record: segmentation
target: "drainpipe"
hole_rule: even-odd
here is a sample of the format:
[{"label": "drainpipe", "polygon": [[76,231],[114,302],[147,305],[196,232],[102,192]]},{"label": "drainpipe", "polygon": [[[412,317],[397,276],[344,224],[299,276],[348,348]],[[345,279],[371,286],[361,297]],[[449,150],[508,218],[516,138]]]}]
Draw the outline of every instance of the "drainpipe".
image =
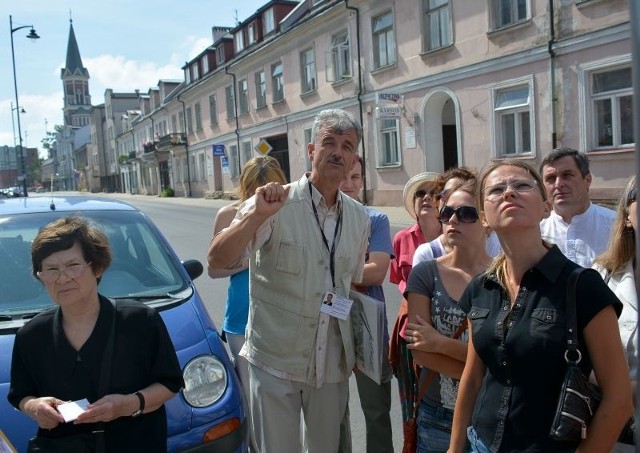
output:
[{"label": "drainpipe", "polygon": [[185,102],[180,99],[182,92],[177,96],[177,100],[182,103],[183,113],[185,132],[185,149],[187,166],[188,190],[187,197],[191,198],[192,194],[190,175],[189,151],[188,135],[187,128],[187,122]]},{"label": "drainpipe", "polygon": [[349,5],[349,0],[345,0],[345,5],[347,10],[354,11],[356,16],[356,44],[357,48],[358,86],[357,96],[359,108],[360,123],[363,129],[362,146],[362,164],[364,172],[363,185],[363,204],[367,206],[367,189],[366,166],[366,151],[364,135],[364,118],[362,96],[363,92],[362,85],[363,81],[361,59],[360,25],[359,9]]},{"label": "drainpipe", "polygon": [[[132,126],[129,131],[131,133],[132,137],[132,149],[135,155],[136,150],[135,137],[134,130]],[[131,194],[135,193],[134,192],[133,189],[133,185],[135,173],[136,172],[130,171],[129,175],[130,183]],[[134,165],[137,166],[134,162],[131,166],[133,170]]]},{"label": "drainpipe", "polygon": [[550,56],[550,87],[552,106],[552,149],[557,148],[557,130],[556,126],[557,120],[557,114],[556,110],[557,106],[557,102],[555,82],[555,59],[556,55],[553,48],[556,41],[555,31],[554,0],[549,0],[548,4],[549,6],[549,28],[550,38],[548,42],[548,52]]},{"label": "drainpipe", "polygon": [[225,65],[225,73],[232,76],[233,82],[234,104],[234,112],[236,127],[235,131],[237,144],[237,156],[238,176],[241,172],[240,151],[240,135],[239,124],[237,102],[238,104],[237,93],[237,87],[236,74],[229,72],[229,65]]}]

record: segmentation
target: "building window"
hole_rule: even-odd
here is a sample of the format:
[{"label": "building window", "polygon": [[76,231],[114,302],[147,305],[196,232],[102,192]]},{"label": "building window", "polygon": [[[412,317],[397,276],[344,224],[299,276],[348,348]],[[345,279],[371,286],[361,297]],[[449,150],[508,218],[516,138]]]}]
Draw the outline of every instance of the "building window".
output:
[{"label": "building window", "polygon": [[228,151],[228,161],[231,179],[232,177],[234,179],[239,177],[239,162],[238,147],[235,143],[228,146],[229,153]]},{"label": "building window", "polygon": [[316,70],[315,65],[314,52],[312,48],[310,48],[300,53],[301,67],[301,93],[303,94],[311,92],[316,89]]},{"label": "building window", "polygon": [[266,106],[266,80],[264,71],[259,71],[255,73],[256,104],[256,108],[258,109],[262,108]]},{"label": "building window", "polygon": [[492,0],[493,6],[494,28],[499,28],[507,26],[526,20],[528,17],[528,4],[529,0]]},{"label": "building window", "polygon": [[249,46],[255,43],[256,42],[255,31],[255,25],[256,24],[252,23],[248,25],[248,30],[247,28],[248,34],[248,44]]},{"label": "building window", "polygon": [[184,69],[185,81],[188,85],[191,81],[190,69],[188,66]]},{"label": "building window", "polygon": [[380,128],[380,135],[379,164],[381,167],[390,166],[398,166],[400,163],[400,157],[399,153],[400,147],[399,121],[394,118],[385,118],[379,120]]},{"label": "building window", "polygon": [[193,133],[193,124],[192,111],[191,107],[189,107],[186,109],[187,121],[187,131],[189,134]]},{"label": "building window", "polygon": [[389,11],[373,18],[372,23],[373,44],[374,58],[374,68],[379,68],[391,65],[396,62],[396,57],[395,40],[393,26],[393,13]]},{"label": "building window", "polygon": [[331,41],[331,60],[332,65],[333,81],[337,82],[351,77],[351,62],[349,38],[348,32],[346,30],[338,34],[332,36]]},{"label": "building window", "polygon": [[237,53],[241,52],[244,48],[244,41],[243,30],[241,29],[234,34],[235,52]]},{"label": "building window", "polygon": [[590,103],[591,117],[590,121],[592,133],[593,148],[601,148],[616,147],[634,144],[633,123],[633,105],[632,72],[631,67],[619,67],[614,69],[599,70],[590,74]]},{"label": "building window", "polygon": [[216,95],[216,94],[213,94],[209,96],[209,101],[210,121],[212,125],[218,124],[217,106]]},{"label": "building window", "polygon": [[272,83],[272,103],[282,102],[284,99],[284,89],[283,70],[283,66],[281,62],[271,65]]},{"label": "building window", "polygon": [[198,131],[202,130],[202,125],[201,106],[199,102],[194,105],[195,119],[195,130]]},{"label": "building window", "polygon": [[243,165],[253,157],[253,153],[252,144],[250,140],[242,142],[242,165]]},{"label": "building window", "polygon": [[424,40],[424,47],[425,51],[429,51],[444,47],[452,44],[452,27],[451,12],[449,0],[423,0],[424,10],[424,22],[423,26]]},{"label": "building window", "polygon": [[203,75],[207,74],[209,71],[209,56],[207,53],[202,59],[203,71]]},{"label": "building window", "polygon": [[275,30],[275,26],[274,13],[273,7],[263,12],[263,24],[264,34],[266,35],[271,32]]},{"label": "building window", "polygon": [[186,131],[185,124],[184,112],[182,111],[181,110],[178,114],[179,120],[179,126],[180,130],[176,132],[181,132],[181,133]]},{"label": "building window", "polygon": [[236,116],[235,105],[235,100],[234,89],[233,85],[230,85],[225,88],[226,98],[226,102],[227,118],[233,118]]},{"label": "building window", "polygon": [[200,152],[195,156],[194,163],[197,165],[194,168],[196,174],[195,175],[195,180],[198,181],[203,181],[205,178],[205,176],[204,153]]},{"label": "building window", "polygon": [[531,153],[533,148],[532,143],[532,108],[531,95],[532,89],[531,84],[495,89],[493,93],[494,111],[495,143],[497,157],[504,157]]},{"label": "building window", "polygon": [[312,169],[312,162],[308,152],[307,151],[307,145],[311,143],[312,132],[312,128],[306,128],[303,130],[304,138],[304,143],[306,170],[309,173]]},{"label": "building window", "polygon": [[216,48],[216,61],[219,66],[221,64],[225,62],[224,46],[221,42]]},{"label": "building window", "polygon": [[195,81],[199,79],[199,75],[198,64],[196,63],[192,65],[192,69],[193,81]]},{"label": "building window", "polygon": [[238,84],[239,109],[240,114],[247,113],[249,111],[248,88],[248,84],[246,78],[239,81]]}]

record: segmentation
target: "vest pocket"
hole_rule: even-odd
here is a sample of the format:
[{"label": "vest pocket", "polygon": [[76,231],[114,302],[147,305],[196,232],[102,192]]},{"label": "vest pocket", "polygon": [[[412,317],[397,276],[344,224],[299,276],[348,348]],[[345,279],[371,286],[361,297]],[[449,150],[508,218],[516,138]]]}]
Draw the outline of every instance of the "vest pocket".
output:
[{"label": "vest pocket", "polygon": [[276,263],[276,270],[282,272],[294,275],[299,275],[303,267],[304,247],[295,243],[281,241],[279,245]]}]

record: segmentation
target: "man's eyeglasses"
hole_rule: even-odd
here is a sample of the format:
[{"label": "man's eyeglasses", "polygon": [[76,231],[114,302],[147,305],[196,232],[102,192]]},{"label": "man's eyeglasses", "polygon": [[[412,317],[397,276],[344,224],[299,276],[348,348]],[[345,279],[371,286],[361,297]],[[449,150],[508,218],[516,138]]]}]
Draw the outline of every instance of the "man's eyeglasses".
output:
[{"label": "man's eyeglasses", "polygon": [[636,201],[636,198],[637,190],[634,186],[634,188],[630,190],[627,196],[627,206]]},{"label": "man's eyeglasses", "polygon": [[442,223],[449,223],[454,214],[455,214],[459,222],[464,223],[475,223],[479,218],[478,210],[474,207],[468,206],[462,206],[454,209],[453,207],[449,206],[444,206],[441,210],[439,215]]},{"label": "man's eyeglasses", "polygon": [[91,262],[82,264],[76,263],[60,268],[50,268],[37,272],[38,277],[44,282],[49,283],[57,282],[63,272],[67,278],[74,279],[80,277],[86,268],[87,266],[91,265]]},{"label": "man's eyeglasses", "polygon": [[508,183],[491,185],[484,188],[482,192],[487,200],[491,201],[495,201],[503,197],[509,187],[518,193],[524,193],[532,191],[536,188],[538,184],[536,180],[516,180]]}]

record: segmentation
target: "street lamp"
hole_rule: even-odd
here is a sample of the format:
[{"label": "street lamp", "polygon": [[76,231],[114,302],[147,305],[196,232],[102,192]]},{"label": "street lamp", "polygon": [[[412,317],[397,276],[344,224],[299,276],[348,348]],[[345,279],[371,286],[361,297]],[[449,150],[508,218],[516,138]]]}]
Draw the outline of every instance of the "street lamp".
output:
[{"label": "street lamp", "polygon": [[[17,111],[18,109],[13,107],[13,103],[12,102],[10,103],[11,107],[11,111],[12,127],[14,143],[14,148],[16,148],[16,143],[15,126],[14,115],[14,111]],[[27,112],[22,107],[19,112],[16,114],[23,114]]]},{"label": "street lamp", "polygon": [[22,144],[22,140],[20,116],[19,112],[20,112],[17,83],[15,58],[13,33],[24,28],[30,28],[30,32],[26,37],[33,40],[40,38],[35,31],[33,25],[27,25],[19,26],[15,28],[13,27],[12,16],[9,16],[10,24],[10,32],[13,70],[14,82],[15,98],[17,114],[18,136],[23,187],[23,196],[28,197],[27,188],[26,169],[23,149]]}]

